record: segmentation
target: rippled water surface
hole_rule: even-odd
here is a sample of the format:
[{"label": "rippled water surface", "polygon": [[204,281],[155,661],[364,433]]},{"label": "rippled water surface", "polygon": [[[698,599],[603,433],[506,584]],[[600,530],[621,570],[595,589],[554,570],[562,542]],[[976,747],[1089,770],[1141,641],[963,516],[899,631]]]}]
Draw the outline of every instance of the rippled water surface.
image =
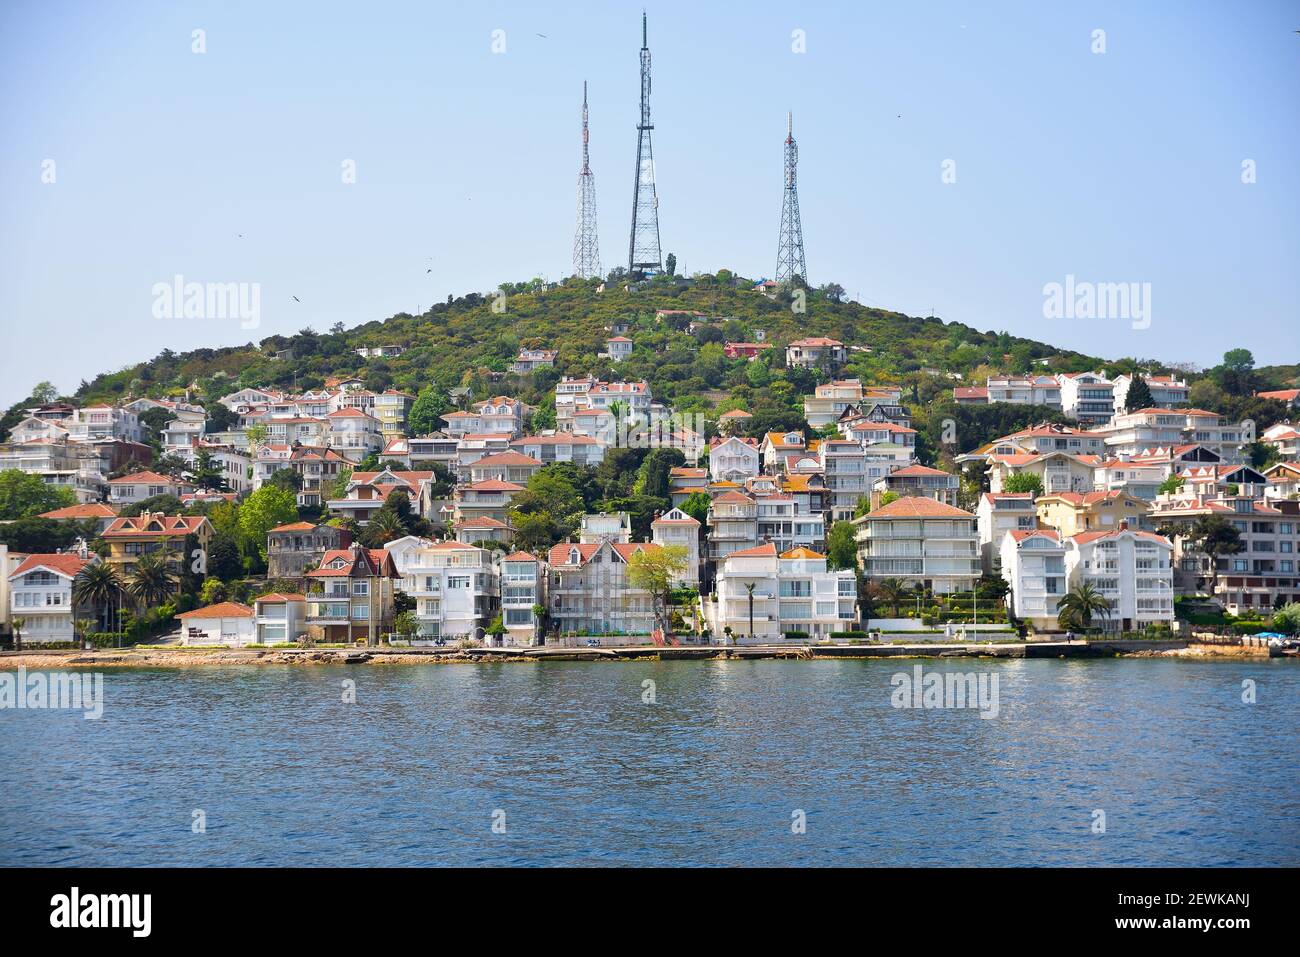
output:
[{"label": "rippled water surface", "polygon": [[[567,663],[390,667],[260,667],[109,671],[104,677],[105,713],[97,722],[68,711],[0,711],[0,864],[147,865],[650,865],[654,864],[897,865],[1300,865],[1299,665],[1283,661],[922,661],[924,669],[997,675],[1000,714],[986,721],[975,710],[907,710],[890,707],[891,675],[913,669],[917,661]],[[1244,679],[1255,681],[1257,704],[1241,703]],[[195,810],[204,811],[207,833],[191,833]],[[342,684],[356,682],[356,704],[343,703]],[[806,814],[806,833],[791,832],[798,811]],[[1105,834],[1093,833],[1097,810],[1105,812]],[[655,703],[643,703],[646,679],[653,680]]]}]

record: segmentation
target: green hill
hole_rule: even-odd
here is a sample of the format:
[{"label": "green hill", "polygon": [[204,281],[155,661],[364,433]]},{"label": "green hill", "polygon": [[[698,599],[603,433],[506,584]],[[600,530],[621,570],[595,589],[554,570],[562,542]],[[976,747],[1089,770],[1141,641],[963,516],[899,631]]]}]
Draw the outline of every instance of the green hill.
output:
[{"label": "green hill", "polygon": [[[208,403],[242,385],[297,390],[321,386],[330,376],[356,376],[374,391],[395,388],[417,396],[427,390],[439,411],[448,388],[468,386],[476,399],[504,392],[543,408],[535,427],[546,427],[554,383],[563,375],[595,374],[607,378],[648,380],[656,397],[684,412],[718,413],[739,407],[756,414],[753,430],[802,426],[802,399],[825,374],[784,368],[784,344],[812,334],[839,338],[853,350],[839,377],[857,376],[869,384],[900,383],[929,449],[937,446],[937,416],[954,416],[950,391],[955,384],[981,384],[988,373],[1169,370],[1154,360],[1108,360],[1054,348],[1046,343],[930,318],[911,317],[846,301],[838,286],[783,291],[774,299],[752,290],[752,282],[724,271],[691,279],[662,276],[630,288],[612,283],[601,293],[599,281],[572,279],[547,287],[540,280],[504,284],[496,295],[471,294],[436,305],[423,315],[401,314],[351,327],[272,337],[240,347],[173,352],[82,382],[72,398],[81,403],[120,401],[128,397],[178,395],[195,385],[194,399]],[[521,347],[558,349],[556,367],[520,377],[506,371]],[[617,365],[598,357],[613,323],[626,323],[635,345],[631,358]],[[722,352],[725,341],[754,341],[760,336],[776,346],[761,363],[727,359]],[[400,344],[406,351],[394,359],[361,358],[356,348]],[[705,317],[689,332],[689,315],[656,320],[656,309],[699,311]],[[958,441],[965,449],[986,437],[969,433]],[[24,400],[0,424],[0,429],[11,427]],[[1030,408],[1015,414],[1022,419],[1043,411]]]}]

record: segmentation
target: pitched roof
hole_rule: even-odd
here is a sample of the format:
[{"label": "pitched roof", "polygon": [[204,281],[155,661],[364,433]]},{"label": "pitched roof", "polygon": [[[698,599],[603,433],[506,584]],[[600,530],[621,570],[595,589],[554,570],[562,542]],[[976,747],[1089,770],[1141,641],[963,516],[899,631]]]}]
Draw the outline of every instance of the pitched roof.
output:
[{"label": "pitched roof", "polygon": [[483,467],[506,466],[536,466],[541,467],[543,463],[529,456],[513,451],[501,452],[485,456],[470,464],[471,470]]},{"label": "pitched roof", "polygon": [[306,595],[298,593],[284,593],[275,592],[256,597],[255,602],[278,604],[302,601],[306,601]]},{"label": "pitched roof", "polygon": [[170,484],[175,485],[186,484],[181,480],[152,471],[142,471],[114,479],[110,479],[108,484]]},{"label": "pitched roof", "polygon": [[74,554],[66,553],[29,553],[9,576],[11,580],[16,577],[38,568],[44,568],[70,578],[75,578],[89,562]]},{"label": "pitched roof", "polygon": [[138,516],[116,518],[101,535],[106,538],[146,535],[157,535],[169,537],[180,537],[197,531],[208,520],[203,516],[159,516],[144,514]]},{"label": "pitched roof", "polygon": [[254,612],[252,608],[241,603],[228,601],[215,604],[175,615],[178,619],[201,618],[207,619],[216,618],[253,617]]},{"label": "pitched roof", "polygon": [[535,563],[538,559],[527,551],[518,551],[503,558],[502,561],[519,562],[526,561]]},{"label": "pitched roof", "polygon": [[897,518],[975,518],[971,513],[929,497],[907,496],[871,510],[862,519]]},{"label": "pitched roof", "polygon": [[763,557],[775,557],[778,555],[775,544],[770,541],[758,546],[731,552],[724,557],[724,560],[732,558]]},{"label": "pitched roof", "polygon": [[780,558],[785,559],[824,559],[825,556],[805,547],[801,546],[780,554]]},{"label": "pitched roof", "polygon": [[889,477],[898,476],[908,477],[917,476],[943,476],[951,478],[957,477],[952,473],[918,464],[914,464],[906,467],[895,470],[889,473]]},{"label": "pitched roof", "polygon": [[56,520],[69,519],[106,518],[116,517],[117,510],[104,503],[85,503],[52,510],[41,514],[36,517]]},{"label": "pitched roof", "polygon": [[268,533],[295,531],[310,531],[314,530],[316,526],[309,522],[302,521],[286,524],[270,529]]},{"label": "pitched roof", "polygon": [[721,414],[719,417],[720,420],[725,419],[752,418],[752,414],[743,410],[737,409]]}]

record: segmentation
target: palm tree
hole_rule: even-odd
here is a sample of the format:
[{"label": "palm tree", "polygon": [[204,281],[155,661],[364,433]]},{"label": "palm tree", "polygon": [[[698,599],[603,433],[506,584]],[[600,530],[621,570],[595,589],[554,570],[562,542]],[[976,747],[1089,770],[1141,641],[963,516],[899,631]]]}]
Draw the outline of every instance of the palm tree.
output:
[{"label": "palm tree", "polygon": [[908,591],[907,585],[899,578],[887,578],[879,582],[876,588],[879,599],[891,603],[895,619],[899,617],[902,600],[907,597]]},{"label": "palm tree", "polygon": [[21,637],[22,631],[25,627],[27,622],[25,617],[15,617],[11,619],[11,627],[14,640],[15,651],[22,651]]},{"label": "palm tree", "polygon": [[395,510],[380,509],[366,526],[363,533],[362,538],[369,547],[379,548],[391,541],[406,534],[406,530]]},{"label": "palm tree", "polygon": [[127,589],[141,606],[153,606],[161,604],[174,595],[178,584],[178,578],[169,570],[165,554],[161,553],[145,554],[138,560],[127,584]]},{"label": "palm tree", "polygon": [[102,631],[109,631],[108,621],[114,602],[120,602],[124,591],[124,583],[115,566],[104,562],[95,561],[84,566],[73,582],[72,595],[75,605],[90,605],[99,616]]},{"label": "palm tree", "polygon": [[1086,583],[1080,583],[1058,601],[1058,621],[1062,627],[1086,630],[1091,624],[1094,613],[1109,619],[1112,603],[1092,586]]}]

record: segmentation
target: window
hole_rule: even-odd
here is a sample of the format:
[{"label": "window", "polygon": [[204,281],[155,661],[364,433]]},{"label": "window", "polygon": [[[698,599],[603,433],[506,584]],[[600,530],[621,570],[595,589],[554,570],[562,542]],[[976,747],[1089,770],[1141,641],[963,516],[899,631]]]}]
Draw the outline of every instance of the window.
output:
[{"label": "window", "polygon": [[470,576],[452,576],[448,578],[448,589],[468,589],[470,586]]}]

